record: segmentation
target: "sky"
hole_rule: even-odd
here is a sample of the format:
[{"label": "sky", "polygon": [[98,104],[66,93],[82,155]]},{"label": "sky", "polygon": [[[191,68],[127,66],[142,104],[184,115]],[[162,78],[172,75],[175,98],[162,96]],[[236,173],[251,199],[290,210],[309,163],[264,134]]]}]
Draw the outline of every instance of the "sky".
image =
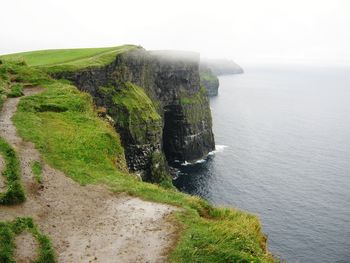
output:
[{"label": "sky", "polygon": [[302,60],[350,62],[350,0],[217,0],[213,1],[197,0],[178,0],[174,1],[160,0],[47,0],[1,0],[0,5],[1,10],[0,23],[0,54],[43,49],[114,46],[124,44],[137,44],[151,50],[158,49],[168,49],[198,51],[203,57],[235,59],[239,61],[280,60],[285,61]]}]

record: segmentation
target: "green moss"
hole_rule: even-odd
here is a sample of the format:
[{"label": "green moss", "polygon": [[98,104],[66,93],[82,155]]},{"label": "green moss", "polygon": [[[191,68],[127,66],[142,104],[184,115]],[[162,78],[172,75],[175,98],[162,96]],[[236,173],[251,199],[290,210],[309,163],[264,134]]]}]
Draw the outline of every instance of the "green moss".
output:
[{"label": "green moss", "polygon": [[208,85],[218,85],[219,83],[217,76],[214,74],[209,70],[205,71],[200,71],[200,76],[201,84],[205,86]]},{"label": "green moss", "polygon": [[148,96],[146,94],[142,88],[134,84],[129,82],[122,84],[119,92],[113,96],[113,102],[117,105],[121,105],[125,107],[130,114],[130,124],[143,122],[156,121],[160,121],[161,117],[156,110],[155,106]]},{"label": "green moss", "polygon": [[193,96],[189,96],[185,94],[181,94],[180,100],[180,104],[185,105],[195,104],[199,104],[203,102],[206,98],[205,97],[207,93],[206,88],[203,86],[201,86],[198,92]]},{"label": "green moss", "polygon": [[32,164],[32,171],[34,175],[35,180],[40,184],[42,183],[42,163],[38,161],[34,161]]},{"label": "green moss", "polygon": [[202,124],[203,120],[206,120],[207,125],[211,125],[212,120],[211,117],[211,113],[209,105],[208,100],[207,92],[205,87],[201,85],[199,92],[195,95],[191,97],[184,95],[183,94],[180,100],[180,104],[182,105],[182,110],[186,120],[191,124],[194,134],[202,130]]},{"label": "green moss", "polygon": [[[157,185],[141,182],[128,174],[125,168],[125,163],[123,151],[118,134],[104,121],[98,118],[89,95],[79,92],[75,87],[64,82],[54,81],[48,78],[40,80],[40,85],[47,89],[43,93],[21,99],[17,112],[13,119],[19,133],[25,140],[32,141],[41,153],[45,161],[55,168],[60,170],[81,184],[98,183],[106,184],[113,192],[124,192],[150,201],[166,203],[181,208],[173,218],[182,229],[178,242],[171,253],[170,262],[274,262],[265,250],[265,238],[261,232],[259,220],[253,215],[232,209],[215,208],[202,199],[181,193],[174,189],[166,189]],[[136,113],[135,117],[128,116],[126,123],[144,123],[148,118],[152,120],[160,118],[150,101],[138,87],[128,84],[125,88],[129,90],[128,94],[113,94],[113,100],[118,105],[123,105],[122,109]],[[68,109],[63,112],[37,110],[44,104],[56,105]],[[201,89],[200,95],[196,98],[188,98],[189,112],[193,104],[201,103],[205,89]],[[41,75],[34,72],[33,79],[37,84]],[[28,68],[15,71],[16,77],[21,77],[18,71],[29,72]],[[153,156],[155,165],[161,156]],[[141,105],[137,104],[141,98],[145,99]],[[108,94],[112,90],[104,89]],[[152,114],[142,115],[146,111]],[[4,230],[4,237],[8,234]]]},{"label": "green moss", "polygon": [[130,133],[133,139],[140,144],[145,143],[151,143],[146,139],[150,139],[146,136],[150,133],[161,133],[162,127],[161,117],[158,113],[154,104],[142,88],[134,84],[128,82],[118,84],[118,90],[114,87],[101,87],[100,92],[107,98],[105,99],[112,98],[111,104],[108,108],[108,113],[112,116],[120,130],[125,130]]},{"label": "green moss", "polygon": [[38,263],[52,263],[56,262],[55,255],[51,242],[48,237],[44,235],[39,231],[37,226],[33,222],[32,218],[17,218],[11,222],[0,222],[0,262],[12,263],[16,262],[14,258],[15,244],[14,240],[16,236],[20,234],[24,231],[27,231],[32,234],[34,238],[38,241],[39,247],[39,253],[38,258],[33,262]]},{"label": "green moss", "polygon": [[0,205],[9,205],[21,203],[25,201],[25,194],[20,181],[20,170],[19,161],[15,152],[13,149],[4,139],[0,138],[0,153],[5,160],[6,165],[2,175],[5,179],[6,187],[6,192],[0,192]]}]

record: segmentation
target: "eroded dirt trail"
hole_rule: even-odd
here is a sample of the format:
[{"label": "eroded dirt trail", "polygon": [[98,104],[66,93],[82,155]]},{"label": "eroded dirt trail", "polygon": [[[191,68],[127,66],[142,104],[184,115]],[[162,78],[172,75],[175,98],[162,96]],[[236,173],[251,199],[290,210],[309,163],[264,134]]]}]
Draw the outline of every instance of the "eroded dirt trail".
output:
[{"label": "eroded dirt trail", "polygon": [[2,176],[1,175],[5,167],[5,161],[3,157],[2,156],[1,154],[0,156],[0,192],[2,192],[6,191],[5,178]]},{"label": "eroded dirt trail", "polygon": [[[56,251],[58,262],[102,262],[106,263],[113,262],[166,262],[166,254],[173,242],[177,230],[169,221],[169,216],[176,208],[166,205],[149,202],[122,194],[118,195],[112,193],[102,186],[91,185],[87,186],[81,186],[60,172],[47,165],[43,166],[43,187],[39,187],[35,181],[31,169],[31,164],[36,160],[40,160],[40,155],[32,143],[23,141],[17,134],[11,119],[17,108],[19,97],[5,101],[0,117],[0,135],[12,145],[19,155],[22,172],[22,179],[27,195],[27,201],[23,204],[15,206],[0,206],[0,221],[13,219],[18,216],[31,216],[39,226],[42,232],[50,236]],[[25,95],[31,95],[42,91],[37,88],[25,89]]]}]

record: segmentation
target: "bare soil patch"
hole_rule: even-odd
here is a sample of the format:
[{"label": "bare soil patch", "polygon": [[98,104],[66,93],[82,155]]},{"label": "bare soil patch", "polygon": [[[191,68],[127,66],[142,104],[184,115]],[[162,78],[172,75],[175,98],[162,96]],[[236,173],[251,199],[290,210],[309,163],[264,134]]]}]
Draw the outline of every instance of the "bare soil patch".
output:
[{"label": "bare soil patch", "polygon": [[0,157],[0,192],[5,192],[6,190],[6,182],[4,176],[2,176],[2,172],[4,171],[6,163],[5,162],[5,161],[1,154]]},{"label": "bare soil patch", "polygon": [[15,251],[15,259],[17,263],[29,263],[33,262],[37,259],[38,255],[39,244],[32,234],[26,231],[23,231],[23,232],[15,237],[16,250]]}]

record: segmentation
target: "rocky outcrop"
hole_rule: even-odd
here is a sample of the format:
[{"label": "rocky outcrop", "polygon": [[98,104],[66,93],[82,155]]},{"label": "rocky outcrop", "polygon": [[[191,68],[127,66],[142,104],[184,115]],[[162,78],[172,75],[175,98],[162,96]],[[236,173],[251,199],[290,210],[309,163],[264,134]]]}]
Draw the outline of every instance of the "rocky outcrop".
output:
[{"label": "rocky outcrop", "polygon": [[208,95],[209,96],[216,96],[218,95],[219,81],[218,77],[214,74],[213,73],[210,68],[209,69],[206,65],[200,64],[199,72],[200,74],[200,80],[201,86],[203,86],[207,89]]},{"label": "rocky outcrop", "polygon": [[165,181],[168,173],[166,161],[170,164],[176,160],[181,161],[193,161],[201,158],[215,148],[209,104],[206,90],[200,87],[199,66],[199,54],[186,52],[150,52],[140,48],[118,55],[113,63],[100,68],[88,68],[75,72],[66,72],[56,73],[55,77],[68,79],[74,82],[77,87],[83,91],[89,92],[93,97],[97,106],[106,108],[106,113],[113,118],[115,127],[121,137],[125,150],[126,157],[129,168],[133,171],[142,171],[142,176],[146,181],[159,182]]}]

